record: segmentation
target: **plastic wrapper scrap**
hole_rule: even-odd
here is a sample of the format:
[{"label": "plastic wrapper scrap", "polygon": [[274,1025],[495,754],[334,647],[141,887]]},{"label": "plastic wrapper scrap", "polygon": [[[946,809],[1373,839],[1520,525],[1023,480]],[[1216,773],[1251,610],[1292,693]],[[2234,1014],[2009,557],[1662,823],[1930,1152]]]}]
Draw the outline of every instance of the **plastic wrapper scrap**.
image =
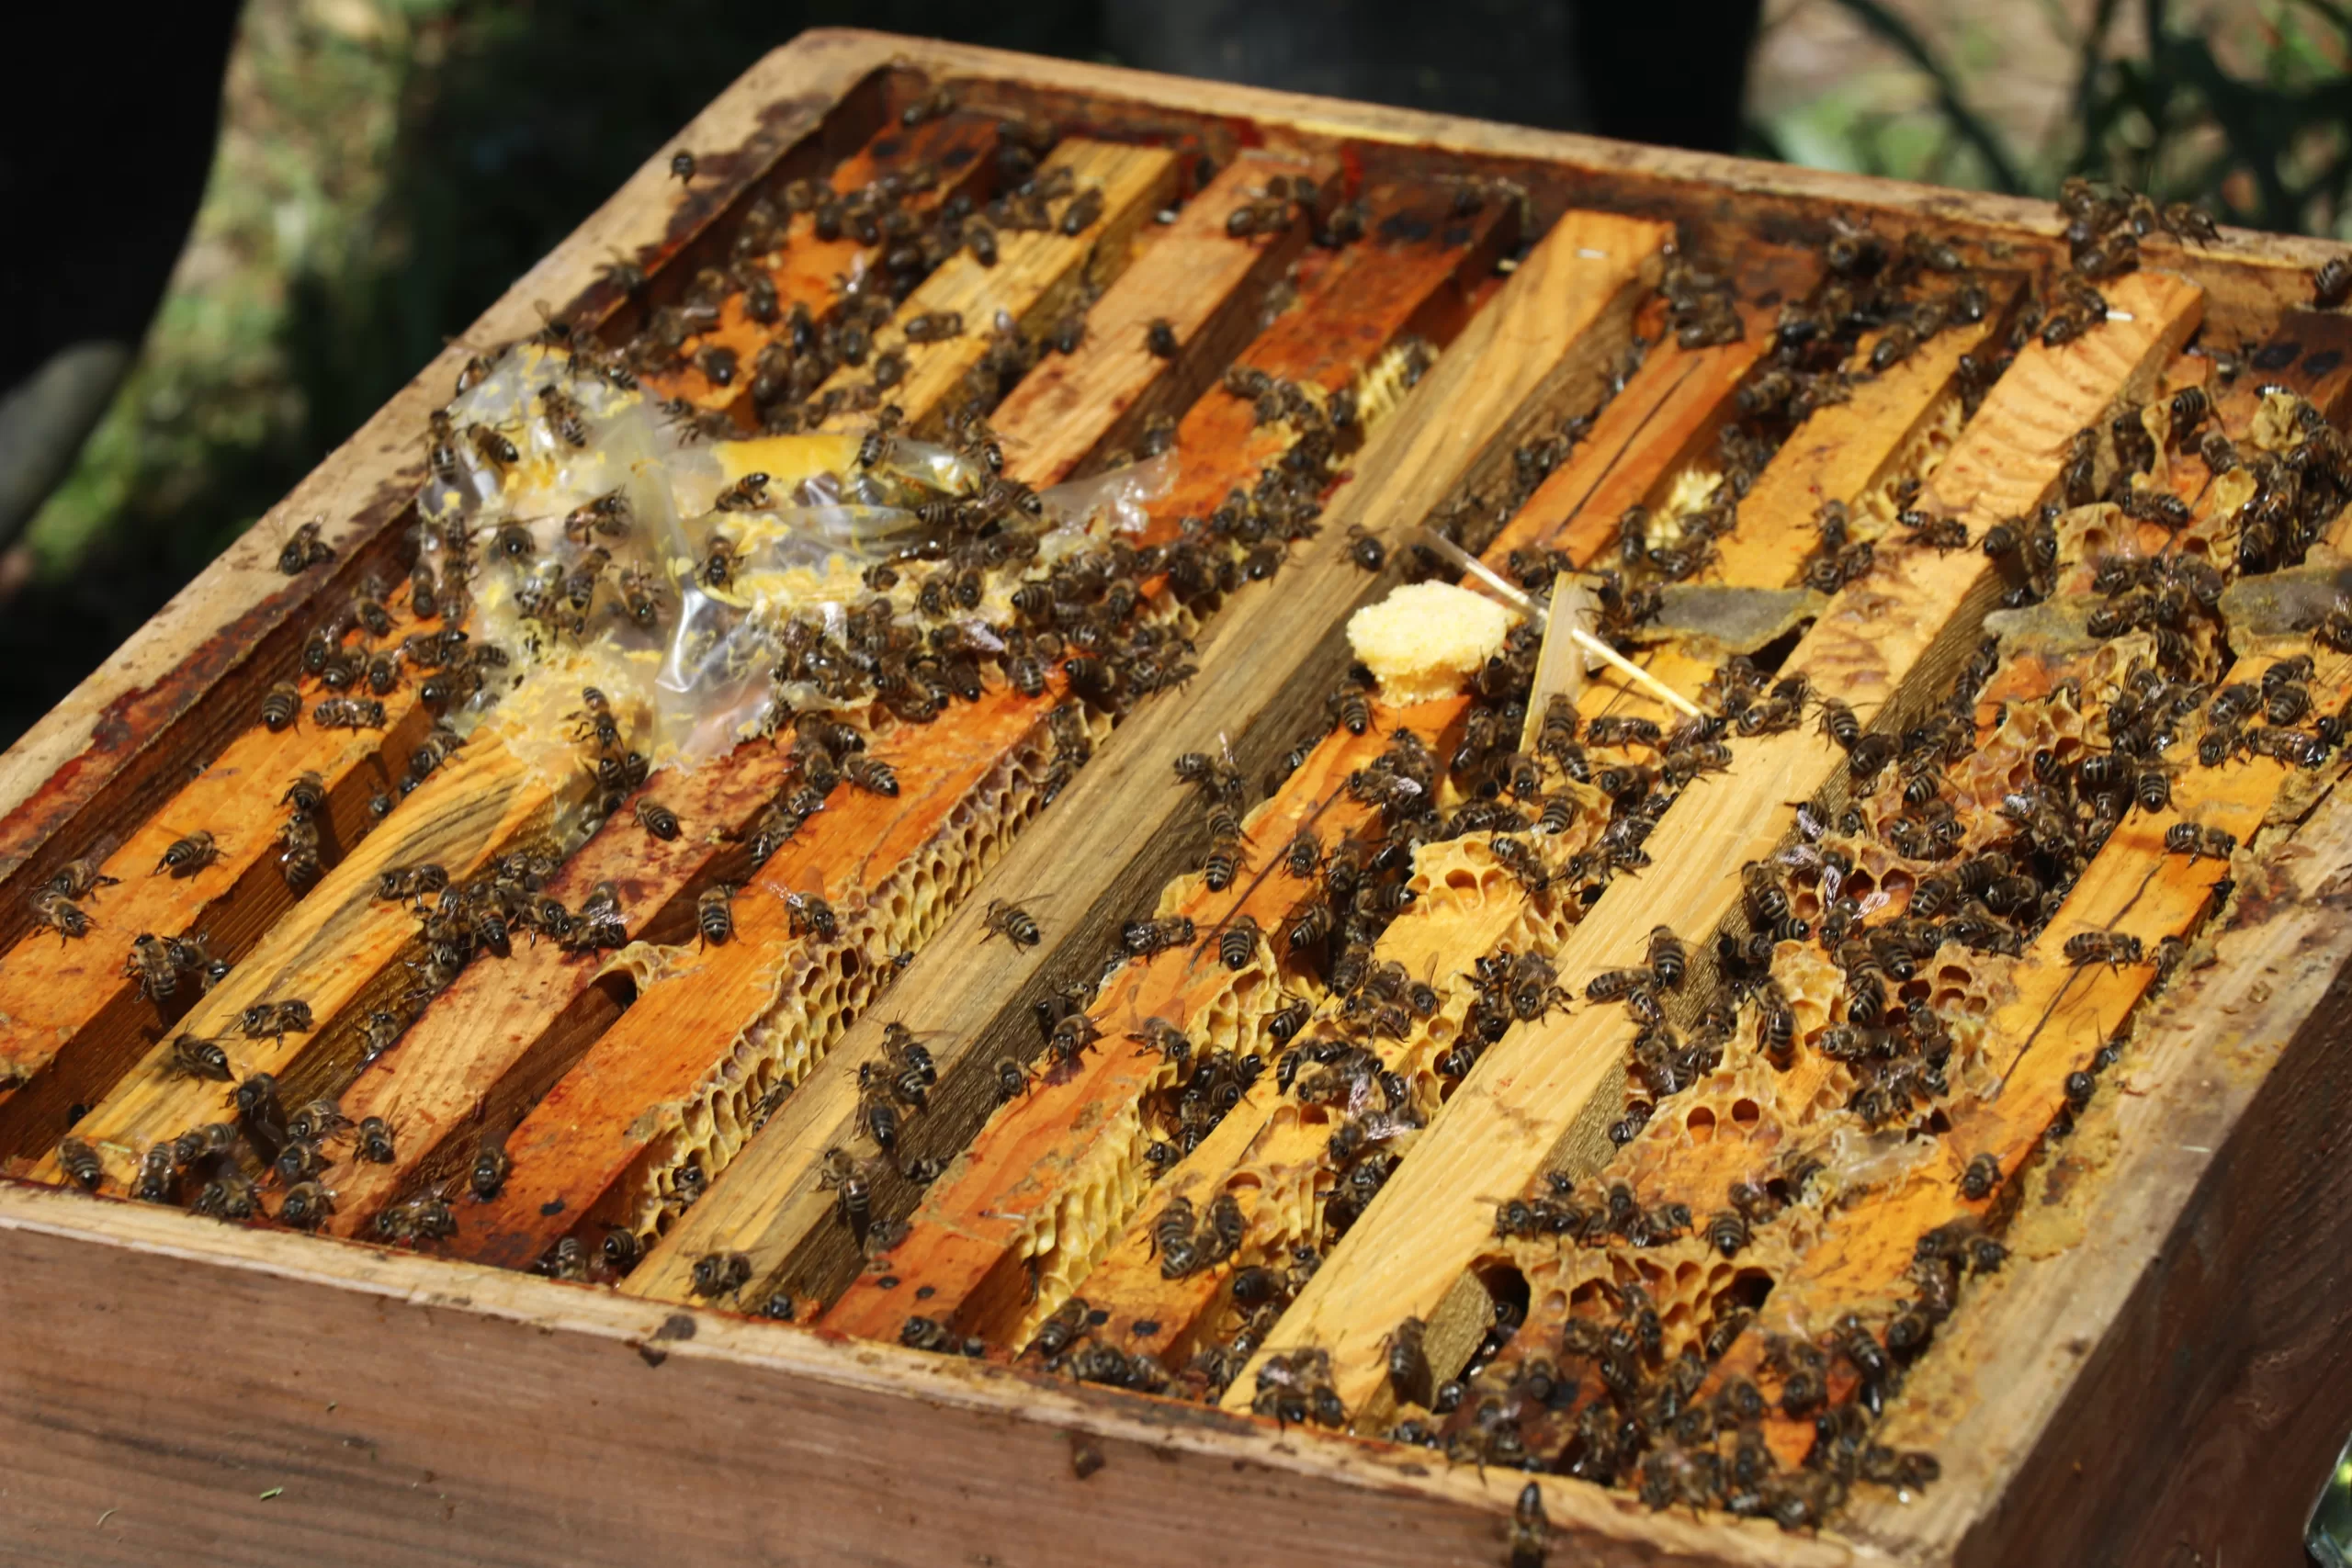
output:
[{"label": "plastic wrapper scrap", "polygon": [[[578,766],[560,712],[593,684],[619,710],[646,719],[653,765],[688,767],[726,751],[758,726],[776,699],[801,708],[832,705],[820,691],[771,686],[778,637],[797,620],[839,634],[852,605],[873,596],[871,570],[890,562],[900,579],[887,594],[900,619],[915,619],[922,576],[943,569],[954,503],[976,495],[994,476],[953,448],[907,438],[824,434],[706,442],[692,419],[540,344],[518,344],[497,355],[435,423],[430,473],[419,495],[424,559],[445,571],[461,552],[470,563],[471,636],[510,654],[505,681],[476,696],[463,723],[499,702],[516,721],[505,727],[527,760],[552,771]],[[1145,525],[1148,504],[1169,492],[1177,474],[1174,454],[1038,493],[1039,563],[1043,566]],[[1010,616],[1008,585],[958,621],[982,647],[999,641],[989,625]]]}]

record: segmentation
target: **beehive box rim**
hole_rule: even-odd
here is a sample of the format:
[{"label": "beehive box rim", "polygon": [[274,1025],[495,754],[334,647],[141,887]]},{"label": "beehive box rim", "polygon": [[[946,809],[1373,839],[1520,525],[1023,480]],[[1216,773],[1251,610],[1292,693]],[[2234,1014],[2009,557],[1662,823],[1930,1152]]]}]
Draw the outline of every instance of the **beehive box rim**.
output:
[{"label": "beehive box rim", "polygon": [[[297,522],[323,513],[355,546],[379,533],[405,507],[414,475],[414,435],[469,353],[537,327],[535,302],[582,300],[612,251],[683,243],[795,148],[805,146],[852,96],[885,71],[1082,95],[1243,124],[1315,147],[1351,140],[1609,174],[1728,199],[1760,198],[1956,226],[2046,250],[2061,226],[2047,204],[1686,152],[850,29],[808,32],[756,62],[339,449],[0,760],[0,868],[16,873],[97,789],[249,656],[259,634],[293,619],[323,586],[318,576],[287,581],[271,566],[279,537]],[[1051,1427],[1164,1455],[1261,1464],[1319,1487],[1409,1497],[1448,1529],[1482,1534],[1494,1556],[1518,1476],[1427,1472],[1413,1456],[1266,1431],[1253,1425],[867,1344],[848,1344],[691,1311],[695,1337],[674,1352],[943,1410]],[[297,1301],[351,1292],[523,1324],[582,1345],[645,1345],[679,1310],[443,1261],[339,1249],[9,1184],[0,1185],[0,1233],[66,1239],[230,1269]],[[1623,1495],[1555,1483],[1555,1525],[1655,1560],[1736,1562],[1987,1560],[2034,1539],[2032,1523],[2004,1508],[2007,1488],[2030,1456],[2083,1424],[2086,1385],[2019,1356],[2015,1371],[2043,1394],[2003,1466],[1932,1513],[1923,1535],[1897,1509],[1873,1508],[1860,1523],[1866,1545],[1778,1535],[1764,1528],[1640,1513]],[[2259,1139],[2277,1096],[2265,1092],[2227,1125],[2228,1145],[2164,1170],[2162,1188],[2136,1206],[2145,1230],[2083,1328],[2097,1344],[2143,1303],[2211,1174]],[[2194,254],[2261,310],[2301,302],[2305,269],[2344,251],[2324,242],[2228,231],[2222,245]],[[666,164],[680,145],[745,150],[695,200],[682,232]],[[2303,1062],[2326,1044],[2317,1020],[2265,1004],[2253,1026],[2290,1035]],[[2332,978],[2352,947],[2352,933],[2330,928],[2311,961]],[[161,699],[164,721],[147,728],[141,703]],[[1366,1560],[1395,1544],[1368,1531]],[[2087,1267],[2088,1249],[2077,1248],[2060,1268]],[[94,1280],[106,1258],[88,1249]],[[2206,1409],[2228,1391],[2202,1391]]]},{"label": "beehive box rim", "polygon": [[[98,1360],[150,1311],[159,1337],[173,1318],[203,1320],[185,1299],[106,1300],[111,1283],[137,1260],[209,1270],[202,1292],[240,1301],[240,1342],[298,1385],[317,1377],[277,1334],[355,1304],[385,1326],[384,1355],[407,1333],[431,1333],[436,1313],[530,1331],[575,1360],[582,1389],[660,1371],[672,1361],[714,1363],[741,1398],[785,1382],[823,1385],[843,1397],[879,1396],[903,1407],[909,1475],[918,1474],[936,1420],[967,1416],[1005,1450],[998,1483],[1010,1489],[1055,1482],[1076,1450],[1152,1457],[1155,1470],[1254,1472],[1345,1511],[1349,1498],[1386,1498],[1437,1531],[1495,1540],[1525,1476],[1425,1463],[1416,1452],[1270,1430],[1260,1423],[1172,1401],[1145,1401],[1037,1373],[775,1325],[449,1259],[351,1247],[319,1247],[311,1237],[265,1229],[238,1230],[170,1210],[123,1203],[88,1205],[74,1194],[0,1179],[0,1236],[79,1243],[69,1265],[39,1276],[46,1299],[105,1303],[111,1325],[84,1341]],[[1876,1551],[1853,1552],[1833,1538],[1787,1539],[1758,1524],[1652,1517],[1628,1497],[1553,1478],[1546,1497],[1555,1529],[1583,1542],[1668,1552],[1668,1560],[1739,1564],[1826,1564],[1887,1561]],[[144,1391],[190,1410],[212,1397],[251,1402],[254,1417],[288,1392],[224,1373],[223,1339],[208,1337],[209,1355],[189,1359],[188,1388]],[[535,1478],[550,1506],[593,1506],[596,1477],[540,1467]],[[1351,1561],[1426,1561],[1369,1530],[1356,1542],[1323,1538]],[[548,1562],[641,1562],[618,1537],[585,1556],[577,1541],[551,1542]],[[423,1362],[406,1361],[416,1380],[403,1393],[424,1420],[448,1392]],[[1295,1561],[1273,1517],[1269,1519],[1263,1562]],[[875,1475],[876,1499],[904,1490],[906,1478]],[[455,1483],[468,1455],[435,1452]],[[1042,1435],[1053,1463],[1039,1467],[1035,1451]],[[1038,1561],[1102,1562],[1086,1552]],[[724,1472],[712,1472],[718,1491],[735,1484]]]}]

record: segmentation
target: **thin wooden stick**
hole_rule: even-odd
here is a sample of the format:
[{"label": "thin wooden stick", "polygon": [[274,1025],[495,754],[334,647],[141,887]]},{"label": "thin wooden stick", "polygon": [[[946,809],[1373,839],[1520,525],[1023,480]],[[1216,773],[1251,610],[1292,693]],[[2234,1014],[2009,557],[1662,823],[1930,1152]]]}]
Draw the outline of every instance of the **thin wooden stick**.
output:
[{"label": "thin wooden stick", "polygon": [[1686,697],[1616,651],[1601,639],[1577,626],[1568,630],[1569,638],[1589,655],[1615,669],[1631,681],[1644,687],[1670,706],[1690,716],[1699,716],[1702,710]]}]

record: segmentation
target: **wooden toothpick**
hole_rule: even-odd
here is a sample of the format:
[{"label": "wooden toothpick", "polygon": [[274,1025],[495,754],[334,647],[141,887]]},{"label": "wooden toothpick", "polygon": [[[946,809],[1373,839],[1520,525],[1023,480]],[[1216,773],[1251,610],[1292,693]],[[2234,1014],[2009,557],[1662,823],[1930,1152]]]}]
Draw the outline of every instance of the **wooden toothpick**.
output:
[{"label": "wooden toothpick", "polygon": [[1615,669],[1629,680],[1643,687],[1671,707],[1690,716],[1701,716],[1702,710],[1674,689],[1620,654],[1597,637],[1577,629],[1570,634],[1574,641],[1589,655]]}]

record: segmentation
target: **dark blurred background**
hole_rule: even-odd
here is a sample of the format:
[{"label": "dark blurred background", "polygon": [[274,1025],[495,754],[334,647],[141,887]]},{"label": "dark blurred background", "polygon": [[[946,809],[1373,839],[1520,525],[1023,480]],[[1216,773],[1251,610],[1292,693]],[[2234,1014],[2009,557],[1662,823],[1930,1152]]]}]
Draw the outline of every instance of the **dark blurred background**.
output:
[{"label": "dark blurred background", "polygon": [[51,6],[12,26],[20,71],[0,116],[0,202],[28,221],[1,264],[11,321],[0,343],[0,746],[12,741],[761,53],[808,26],[856,25],[1956,185],[2045,195],[2080,169],[2262,228],[2340,235],[2352,171],[2352,14],[2332,0],[1465,0],[1442,7],[1396,0],[1040,0],[1012,6],[607,0],[188,0],[138,26]]}]

